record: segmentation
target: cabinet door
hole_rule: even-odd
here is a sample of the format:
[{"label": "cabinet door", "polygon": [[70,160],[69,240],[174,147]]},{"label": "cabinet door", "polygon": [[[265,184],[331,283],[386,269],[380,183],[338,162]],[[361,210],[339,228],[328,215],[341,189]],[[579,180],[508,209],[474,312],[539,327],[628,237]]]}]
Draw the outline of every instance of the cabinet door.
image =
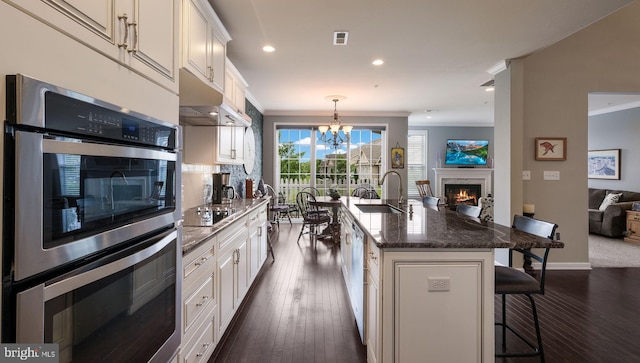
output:
[{"label": "cabinet door", "polygon": [[[267,239],[268,229],[268,223],[264,222],[260,227],[259,234],[259,254],[260,252],[258,271],[262,267],[268,256],[268,243]],[[263,212],[266,214],[266,211]]]},{"label": "cabinet door", "polygon": [[245,113],[245,91],[244,87],[239,80],[236,79],[234,83],[233,101],[236,108],[237,112],[241,114],[241,115]]},{"label": "cabinet door", "polygon": [[133,2],[134,7],[132,15],[136,25],[129,29],[130,35],[130,45],[127,50],[131,54],[132,66],[142,68],[148,68],[172,80],[175,76],[177,59],[177,28],[178,0],[163,1],[151,0],[137,0]]},{"label": "cabinet door", "polygon": [[215,128],[217,145],[215,161],[220,164],[242,164],[244,160],[244,127],[237,127],[221,126]]},{"label": "cabinet door", "polygon": [[186,1],[185,4],[183,23],[183,57],[182,64],[194,74],[207,84],[210,82],[209,75],[209,54],[210,56],[209,45],[210,29],[207,16],[204,10],[195,1]]},{"label": "cabinet door", "polygon": [[222,336],[226,328],[234,315],[236,299],[234,291],[234,279],[236,255],[237,251],[232,249],[218,260],[217,276],[218,274],[218,289],[219,325],[219,332],[218,336]]},{"label": "cabinet door", "polygon": [[260,264],[260,239],[259,232],[260,226],[256,227],[255,226],[250,230],[249,241],[250,245],[249,252],[250,265],[249,266],[250,273],[249,274],[249,281],[252,282],[255,278],[259,270]]},{"label": "cabinet door", "polygon": [[12,4],[23,11],[57,28],[85,44],[93,46],[110,56],[117,58],[118,51],[117,44],[123,41],[122,37],[124,28],[118,21],[118,16],[123,14],[115,14],[115,0],[90,1],[76,0],[59,1],[51,0],[5,0],[5,2]]},{"label": "cabinet door", "polygon": [[210,52],[209,59],[210,72],[212,72],[210,76],[211,78],[212,86],[222,93],[225,89],[225,67],[226,49],[225,44],[215,30],[211,27],[210,34],[210,38],[211,40],[209,48]]},{"label": "cabinet door", "polygon": [[395,337],[394,342],[395,361],[450,362],[478,362],[483,360],[482,334],[483,320],[482,261],[451,260],[447,261],[433,259],[435,261],[394,261],[393,295],[395,299],[394,320]]},{"label": "cabinet door", "polygon": [[368,274],[367,295],[367,304],[366,325],[365,323],[366,331],[367,359],[368,363],[374,363],[378,362],[380,344],[379,339],[379,330],[378,324],[380,315],[379,306],[379,294],[378,281],[370,274]]},{"label": "cabinet door", "polygon": [[249,266],[250,256],[246,238],[239,246],[237,250],[238,256],[236,266],[236,283],[235,285],[237,293],[236,296],[236,300],[234,309],[237,308],[246,294],[251,283],[249,279]]}]

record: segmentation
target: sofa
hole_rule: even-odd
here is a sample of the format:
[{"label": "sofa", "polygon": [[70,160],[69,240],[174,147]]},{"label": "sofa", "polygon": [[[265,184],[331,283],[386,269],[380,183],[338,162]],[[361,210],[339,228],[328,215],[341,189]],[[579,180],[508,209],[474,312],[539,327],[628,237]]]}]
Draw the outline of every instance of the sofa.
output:
[{"label": "sofa", "polygon": [[[626,229],[626,211],[631,209],[633,202],[640,201],[640,193],[636,192],[593,188],[589,188],[588,204],[589,226],[589,233],[593,233],[615,238],[623,236]],[[603,204],[606,198],[608,203]]]}]

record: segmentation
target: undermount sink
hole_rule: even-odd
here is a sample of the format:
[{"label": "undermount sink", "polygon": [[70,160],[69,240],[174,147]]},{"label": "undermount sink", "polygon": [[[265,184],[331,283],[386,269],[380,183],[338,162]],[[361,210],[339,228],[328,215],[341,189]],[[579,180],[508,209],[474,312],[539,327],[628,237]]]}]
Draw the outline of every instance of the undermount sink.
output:
[{"label": "undermount sink", "polygon": [[379,205],[363,204],[356,204],[356,208],[357,206],[362,212],[367,213],[406,213],[402,210],[396,207],[386,204]]}]

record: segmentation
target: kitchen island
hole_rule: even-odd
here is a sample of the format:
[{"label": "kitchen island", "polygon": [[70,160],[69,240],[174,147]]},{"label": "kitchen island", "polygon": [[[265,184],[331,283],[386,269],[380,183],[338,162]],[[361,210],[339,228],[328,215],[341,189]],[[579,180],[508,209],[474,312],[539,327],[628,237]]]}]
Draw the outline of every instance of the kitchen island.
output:
[{"label": "kitchen island", "polygon": [[494,362],[494,248],[526,248],[547,247],[562,248],[564,243],[536,236],[494,223],[460,215],[445,208],[426,207],[419,201],[410,201],[398,207],[396,200],[370,200],[342,197],[342,220],[354,222],[342,224],[341,252],[343,259],[343,273],[356,319],[362,332],[369,362]]}]

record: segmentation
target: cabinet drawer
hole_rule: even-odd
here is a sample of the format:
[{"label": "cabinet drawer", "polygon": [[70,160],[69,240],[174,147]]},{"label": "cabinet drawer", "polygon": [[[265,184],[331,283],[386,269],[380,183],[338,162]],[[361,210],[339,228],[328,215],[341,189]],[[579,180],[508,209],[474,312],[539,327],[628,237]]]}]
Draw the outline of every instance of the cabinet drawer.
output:
[{"label": "cabinet drawer", "polygon": [[193,339],[187,342],[184,347],[183,363],[192,363],[207,362],[215,347],[215,333],[214,329],[215,315],[212,315],[208,321],[199,329],[196,335],[194,335]]},{"label": "cabinet drawer", "polygon": [[190,279],[193,273],[194,273],[200,269],[204,269],[205,265],[214,261],[214,241],[208,241],[203,251],[199,249],[190,253],[183,258],[183,276],[184,280]]},{"label": "cabinet drawer", "polygon": [[184,301],[184,322],[185,332],[189,329],[201,314],[205,311],[209,310],[214,305],[213,302],[215,299],[215,291],[213,275],[211,275],[199,289]]},{"label": "cabinet drawer", "polygon": [[627,215],[627,220],[630,222],[640,222],[640,213],[630,212]]},{"label": "cabinet drawer", "polygon": [[245,239],[247,236],[246,217],[244,217],[232,222],[227,228],[218,233],[217,238],[219,242],[219,251],[221,254],[225,252],[230,248],[234,247],[236,241],[240,238]]},{"label": "cabinet drawer", "polygon": [[380,250],[370,238],[367,244],[367,259],[366,266],[368,267],[371,274],[374,279],[379,280],[380,274]]}]

